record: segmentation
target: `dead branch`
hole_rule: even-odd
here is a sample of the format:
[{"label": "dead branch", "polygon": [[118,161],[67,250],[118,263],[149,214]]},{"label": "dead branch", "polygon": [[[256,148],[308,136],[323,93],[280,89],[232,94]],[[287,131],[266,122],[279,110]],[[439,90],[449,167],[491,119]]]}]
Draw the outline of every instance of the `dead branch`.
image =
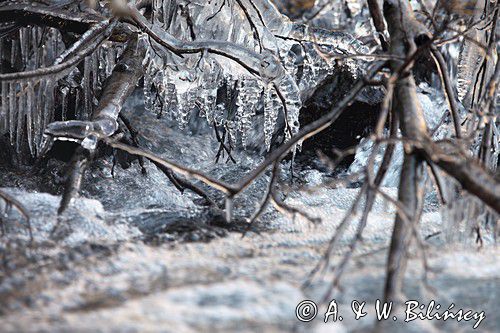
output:
[{"label": "dead branch", "polygon": [[437,165],[449,175],[456,179],[460,183],[462,187],[470,193],[476,196],[498,213],[500,213],[500,183],[493,173],[487,170],[475,159],[468,156],[464,155],[462,151],[454,145],[445,142],[437,143],[427,140],[422,147],[418,149],[428,161]]},{"label": "dead branch", "polygon": [[435,46],[431,46],[431,53],[436,63],[442,82],[447,99],[449,104],[455,130],[456,138],[462,138],[460,124],[461,124],[458,107],[457,98],[455,95],[454,90],[452,86],[450,78],[447,71],[446,61],[440,51]]},{"label": "dead branch", "polygon": [[[5,203],[6,207],[11,206],[15,207],[21,214],[25,219],[26,221],[30,239],[30,243],[31,242],[33,241],[33,237],[30,219],[30,215],[26,208],[15,198],[4,191],[0,190],[0,197]],[[0,223],[2,223],[2,233],[3,231],[3,220],[2,222],[0,218]]]},{"label": "dead branch", "polygon": [[[412,223],[416,214],[418,201],[416,196],[418,192],[417,175],[421,160],[414,150],[406,146],[399,187],[398,198],[401,204],[410,214],[409,220],[404,218],[399,211],[397,212],[392,236],[387,265],[387,272],[384,296],[385,301],[396,301],[401,291],[406,265],[412,227],[408,222]],[[414,140],[419,140],[426,135],[427,129],[423,112],[416,94],[416,85],[411,72],[404,71],[396,82],[393,97],[394,109],[398,114],[401,122],[400,126],[403,136]],[[390,45],[390,52],[401,56],[408,56],[416,49],[415,34],[414,29],[409,30],[415,20],[412,9],[407,1],[385,0],[384,5],[384,13],[388,26],[389,34],[391,38]],[[398,72],[403,64],[399,61],[395,60],[391,62],[393,72]]]},{"label": "dead branch", "polygon": [[[136,38],[130,41],[121,59],[115,67],[105,86],[98,106],[93,115],[92,129],[97,132],[93,133],[83,133],[85,139],[93,135],[98,137],[112,135],[118,128],[117,118],[126,99],[133,91],[143,72],[142,65],[142,61],[145,52],[143,48],[138,47],[138,42]],[[71,200],[78,194],[85,171],[92,157],[94,147],[88,150],[80,146],[75,153],[70,166],[70,172],[58,212],[60,215],[67,208]],[[63,124],[53,123],[47,128],[46,133],[52,139],[57,136],[52,129],[56,127],[63,132],[66,125],[71,126],[71,121]],[[62,129],[57,126],[61,125]]]},{"label": "dead branch", "polygon": [[389,46],[386,38],[385,33],[386,28],[382,12],[379,5],[378,0],[367,0],[369,11],[373,21],[374,26],[377,32],[383,51],[387,51]]},{"label": "dead branch", "polygon": [[0,82],[7,81],[16,81],[28,79],[40,79],[47,76],[54,75],[63,75],[66,71],[70,70],[80,63],[84,58],[94,52],[99,45],[109,38],[116,24],[116,20],[104,20],[95,26],[93,30],[89,30],[92,34],[88,36],[94,37],[86,42],[88,43],[79,43],[73,48],[69,48],[71,54],[62,58],[53,65],[48,67],[40,68],[34,70],[12,73],[0,74]]},{"label": "dead branch", "polygon": [[31,24],[47,26],[58,28],[63,28],[67,31],[82,34],[86,31],[93,25],[104,19],[104,17],[91,13],[79,11],[76,13],[60,7],[47,5],[41,1],[23,1],[15,2],[7,1],[0,6],[0,22],[13,22],[19,26]]}]

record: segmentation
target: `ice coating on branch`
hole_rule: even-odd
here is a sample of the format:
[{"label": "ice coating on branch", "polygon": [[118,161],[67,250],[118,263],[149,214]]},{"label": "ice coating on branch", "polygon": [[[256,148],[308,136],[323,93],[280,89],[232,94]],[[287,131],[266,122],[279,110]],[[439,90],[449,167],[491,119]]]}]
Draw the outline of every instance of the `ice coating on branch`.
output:
[{"label": "ice coating on branch", "polygon": [[[310,28],[306,25],[294,23],[280,13],[270,1],[230,0],[223,1],[181,0],[171,1],[153,0],[153,25],[155,33],[179,49],[205,50],[185,53],[180,57],[153,41],[144,34],[143,39],[148,49],[144,95],[147,109],[162,114],[170,114],[180,128],[184,128],[192,112],[196,111],[209,122],[227,130],[232,142],[240,142],[244,149],[247,145],[247,138],[250,132],[257,127],[257,121],[264,121],[264,138],[266,149],[270,148],[273,133],[281,130],[286,141],[300,130],[299,115],[303,99],[320,81],[333,72],[337,62],[328,60],[338,55],[353,54],[369,54],[370,50],[349,34]],[[340,62],[355,75],[361,70],[358,61],[347,59]]]}]

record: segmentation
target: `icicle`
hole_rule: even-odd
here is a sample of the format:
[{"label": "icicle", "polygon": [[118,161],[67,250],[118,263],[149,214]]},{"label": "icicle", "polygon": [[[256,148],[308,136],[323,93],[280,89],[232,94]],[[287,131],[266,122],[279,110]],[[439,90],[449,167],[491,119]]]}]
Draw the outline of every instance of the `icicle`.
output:
[{"label": "icicle", "polygon": [[25,120],[26,98],[26,93],[24,85],[21,82],[18,103],[17,125],[16,138],[16,151],[19,155],[21,153],[22,139],[24,135],[25,127]]},{"label": "icicle", "polygon": [[[65,56],[63,55],[71,49],[64,50],[64,43],[60,42],[61,38],[59,31],[55,28],[51,28],[48,33],[44,45],[48,46],[44,48],[45,54],[45,60],[44,60],[46,64],[60,63]],[[72,45],[75,47],[77,45]]]},{"label": "icicle", "polygon": [[284,75],[278,83],[277,86],[282,96],[286,109],[286,117],[289,128],[290,129],[286,130],[285,136],[287,140],[298,132],[300,127],[299,118],[300,110],[301,106],[300,93],[299,89],[294,79],[289,75]]},{"label": "icicle", "polygon": [[10,139],[11,145],[14,145],[15,141],[16,126],[17,118],[17,112],[16,105],[17,107],[16,92],[16,84],[16,82],[9,83],[9,127]]},{"label": "icicle", "polygon": [[191,111],[194,109],[195,105],[196,98],[195,91],[190,88],[184,93],[177,92],[177,100],[178,110],[175,115],[178,126],[181,130],[184,129],[188,122]]},{"label": "icicle", "polygon": [[[92,80],[92,90],[94,93],[97,92],[99,85],[99,63],[98,54],[97,52],[93,52],[91,56],[91,60]],[[93,102],[91,102],[92,108],[93,110]],[[90,111],[89,116],[92,115]]]},{"label": "icicle", "polygon": [[172,20],[175,19],[174,11],[176,10],[177,6],[176,0],[171,0],[167,1],[163,0],[163,4],[164,18],[165,29],[169,29],[172,23]]},{"label": "icicle", "polygon": [[33,52],[34,68],[39,68],[41,63],[41,58],[40,49],[42,44],[40,39],[41,39],[43,35],[40,27],[33,27],[32,30],[32,48]]},{"label": "icicle", "polygon": [[151,90],[152,83],[150,73],[152,66],[152,62],[149,60],[147,60],[147,64],[145,73],[144,78],[144,85],[143,90],[145,105],[146,110],[151,111],[152,111],[153,107],[153,102]]},{"label": "icicle", "polygon": [[237,108],[238,106],[236,119],[239,126],[243,148],[246,150],[248,133],[249,133],[253,126],[253,118],[255,115],[257,106],[260,99],[261,88],[256,79],[241,78],[237,87],[238,94],[236,102]]},{"label": "icicle", "polygon": [[25,108],[26,118],[26,127],[28,143],[31,155],[34,156],[35,154],[34,138],[33,131],[38,131],[38,128],[33,123],[33,114],[36,109],[35,103],[33,83],[30,81],[28,81],[26,89],[26,104]]},{"label": "icicle", "polygon": [[164,77],[163,73],[157,73],[155,80],[156,96],[153,103],[153,111],[159,119],[162,115],[164,110],[168,103],[165,101],[161,101],[156,98],[162,98],[162,96],[165,96],[165,90],[166,88],[164,82]]},{"label": "icicle", "polygon": [[6,81],[2,81],[1,86],[1,99],[0,104],[1,102],[0,121],[0,135],[4,134],[5,130],[6,132],[8,128],[8,84]]},{"label": "icicle", "polygon": [[171,110],[173,111],[177,106],[178,108],[176,87],[168,78],[166,83],[165,90],[165,100],[167,103],[167,110]]},{"label": "icicle", "polygon": [[42,31],[41,39],[42,39],[40,43],[44,46],[42,46],[40,52],[40,59],[41,63],[43,66],[47,66],[49,62],[48,61],[47,47],[48,49],[52,44],[52,37],[53,33],[51,28],[49,28],[44,34]]},{"label": "icicle", "polygon": [[19,31],[19,40],[21,52],[21,59],[23,66],[23,67],[27,67],[30,48],[29,50],[29,28],[21,28]]},{"label": "icicle", "polygon": [[219,65],[212,59],[209,58],[208,54],[204,54],[202,59],[203,65],[202,69],[203,73],[199,79],[199,84],[201,88],[199,92],[200,116],[206,118],[209,123],[213,123],[213,115],[216,101],[217,97],[217,89],[219,85],[222,80],[219,80],[219,76],[221,69]]},{"label": "icicle", "polygon": [[38,87],[35,91],[36,99],[35,105],[36,103],[36,114],[34,117],[36,124],[35,139],[37,153],[43,134],[45,128],[43,120],[43,97],[45,90],[45,80],[40,80]]},{"label": "icicle", "polygon": [[233,87],[235,87],[237,86],[237,82],[233,77],[233,76],[229,74],[229,75],[226,76],[226,82],[227,86],[226,93],[226,102],[230,104],[232,100],[233,94]]},{"label": "icicle", "polygon": [[116,54],[113,46],[109,46],[106,50],[105,58],[106,64],[106,76],[112,75],[111,74],[115,66]]},{"label": "icicle", "polygon": [[41,126],[44,130],[47,126],[53,119],[54,100],[53,93],[53,87],[54,83],[50,80],[47,80],[44,84],[44,97],[42,117],[41,116],[42,124]]},{"label": "icicle", "polygon": [[168,29],[167,25],[169,12],[169,6],[171,1],[163,0],[162,3],[162,11],[163,17],[162,21],[163,21],[165,29]]},{"label": "icicle", "polygon": [[68,87],[64,87],[60,90],[61,96],[62,117],[61,121],[62,120],[63,121],[67,120],[67,116],[68,100],[68,95],[69,89]]},{"label": "icicle", "polygon": [[107,47],[106,44],[105,44],[98,48],[96,52],[98,61],[98,71],[99,83],[104,82],[102,81],[106,76],[106,61],[107,63],[106,56],[106,51]]},{"label": "icicle", "polygon": [[92,60],[90,56],[87,56],[84,61],[84,73],[82,81],[83,91],[83,111],[80,115],[79,119],[82,120],[88,119],[92,112],[91,107],[92,102],[91,99],[91,85],[90,80],[92,65]]},{"label": "icicle", "polygon": [[281,106],[278,100],[278,97],[271,84],[266,86],[264,96],[264,129],[265,143],[267,151],[269,151],[271,146],[272,137],[274,133],[280,107]]},{"label": "icicle", "polygon": [[229,136],[229,141],[232,147],[236,146],[237,142],[237,126],[236,122],[231,120],[227,120],[225,123],[225,127]]},{"label": "icicle", "polygon": [[213,111],[215,107],[216,97],[216,93],[217,93],[216,89],[202,89],[199,96],[198,97],[199,101],[200,113],[200,117],[204,117],[207,121],[208,123],[212,123],[213,121]]},{"label": "icicle", "polygon": [[18,41],[17,39],[13,39],[11,42],[11,57],[10,62],[13,67],[16,64],[17,60],[18,53],[18,49],[17,44],[18,46]]},{"label": "icicle", "polygon": [[76,119],[80,119],[81,118],[80,113],[81,115],[81,90],[77,88],[76,87],[75,98],[75,117]]},{"label": "icicle", "polygon": [[224,114],[226,108],[225,107],[223,104],[217,104],[215,108],[213,113],[213,117],[212,122],[216,122],[214,123],[218,126],[222,126],[225,123]]},{"label": "icicle", "polygon": [[281,59],[286,72],[295,77],[296,74],[298,69],[295,63],[297,59],[297,55],[289,49],[288,48],[284,48],[279,50],[280,59]]},{"label": "icicle", "polygon": [[193,82],[195,77],[195,72],[191,70],[184,70],[177,74],[182,83],[177,85],[175,92],[175,98],[169,98],[177,103],[177,109],[174,115],[174,119],[177,123],[180,129],[184,129],[188,122],[192,110],[196,107],[197,93],[198,88],[195,82]]},{"label": "icicle", "polygon": [[159,11],[161,7],[161,0],[153,0],[152,3],[152,22],[159,20]]},{"label": "icicle", "polygon": [[1,38],[0,36],[0,73],[4,73],[3,64],[4,46],[4,38]]}]

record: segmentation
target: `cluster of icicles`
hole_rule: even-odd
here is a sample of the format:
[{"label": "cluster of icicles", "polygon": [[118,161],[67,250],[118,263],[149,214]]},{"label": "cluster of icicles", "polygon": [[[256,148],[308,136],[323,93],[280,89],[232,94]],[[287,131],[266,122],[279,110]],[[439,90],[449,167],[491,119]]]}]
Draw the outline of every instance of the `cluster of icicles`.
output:
[{"label": "cluster of icicles", "polygon": [[186,69],[176,72],[163,67],[159,72],[154,59],[146,58],[147,68],[144,85],[145,104],[148,109],[153,110],[157,113],[170,112],[172,118],[181,129],[186,126],[194,110],[210,124],[226,127],[232,144],[236,144],[236,138],[240,138],[242,146],[246,149],[248,136],[255,127],[254,119],[258,112],[264,110],[264,136],[266,147],[270,148],[272,139],[280,112],[286,117],[287,129],[284,137],[288,139],[299,130],[300,91],[293,77],[288,74],[273,82],[266,82],[257,77],[249,75],[235,75],[225,72],[220,64],[216,60],[205,55],[200,61],[197,68],[192,70]]},{"label": "cluster of icicles", "polygon": [[[245,147],[258,118],[263,120],[265,146],[269,149],[278,128],[283,128],[285,141],[298,132],[301,95],[317,85],[320,80],[334,71],[335,65],[317,52],[319,48],[327,54],[369,53],[368,49],[349,34],[330,32],[314,35],[303,25],[295,24],[279,13],[269,1],[231,0],[219,1],[192,0],[188,2],[181,0],[153,0],[153,21],[154,25],[160,26],[180,40],[192,40],[195,33],[196,39],[225,41],[242,46],[256,53],[270,52],[280,59],[284,69],[283,74],[270,81],[249,73],[232,60],[208,53],[187,55],[183,58],[157,52],[160,47],[144,34],[143,40],[149,48],[145,62],[144,91],[146,107],[159,113],[168,113],[181,128],[185,127],[195,110],[211,124],[225,128],[232,143],[240,142]],[[18,153],[28,151],[33,156],[37,156],[45,127],[54,120],[89,119],[97,103],[96,96],[105,78],[109,76],[123,48],[121,44],[105,42],[92,54],[86,57],[79,66],[51,75],[22,80],[2,81],[0,87],[0,136],[9,133],[11,143]],[[58,29],[25,26],[18,31],[18,36],[0,37],[0,54],[4,64],[10,62],[12,69],[0,68],[0,73],[11,71],[27,71],[52,66],[66,49]],[[258,31],[259,39],[255,35],[239,4],[245,5]],[[359,63],[347,59],[344,63],[354,75],[359,69]],[[190,18],[192,25],[187,24],[186,16]]]},{"label": "cluster of icicles", "polygon": [[[267,150],[271,147],[272,139],[279,127],[284,129],[284,140],[288,139],[299,131],[299,112],[302,104],[300,95],[318,84],[319,80],[334,71],[334,64],[320,55],[315,41],[322,42],[325,53],[343,51],[368,54],[369,50],[348,34],[332,33],[327,36],[315,36],[310,43],[300,41],[310,36],[305,26],[294,24],[279,13],[273,5],[266,0],[258,2],[228,0],[228,1],[191,2],[154,0],[152,23],[160,26],[180,40],[192,40],[194,35],[198,38],[216,39],[238,44],[257,53],[270,52],[279,57],[284,69],[284,74],[270,82],[247,71],[227,58],[207,53],[185,56],[181,61],[174,56],[167,58],[157,52],[159,46],[145,36],[145,43],[150,47],[144,63],[145,68],[144,93],[146,108],[158,114],[167,114],[182,128],[186,127],[192,115],[198,114],[212,124],[226,129],[232,144],[239,142],[246,149],[248,138],[256,127],[257,117],[263,114],[264,139]],[[247,4],[246,15],[251,17],[260,35],[260,41],[255,36],[241,9]],[[354,75],[359,70],[354,61],[347,60]],[[183,18],[188,14],[194,24],[190,27]],[[254,14],[260,10],[260,15]]]},{"label": "cluster of icicles", "polygon": [[[97,102],[95,96],[105,78],[111,73],[121,50],[114,45],[105,43],[82,61],[82,72],[77,66],[66,71],[32,78],[6,81],[1,81],[0,106],[0,136],[8,132],[10,142],[18,154],[22,154],[27,150],[31,156],[36,156],[39,152],[44,130],[49,123],[55,120],[79,119],[83,120],[89,119]],[[16,71],[28,71],[51,66],[65,49],[60,32],[56,28],[25,27],[18,30],[17,38],[5,37],[0,39],[0,50],[4,63],[10,63],[12,68]],[[5,59],[5,55],[10,53],[10,59]],[[4,72],[3,67],[0,72]]]}]

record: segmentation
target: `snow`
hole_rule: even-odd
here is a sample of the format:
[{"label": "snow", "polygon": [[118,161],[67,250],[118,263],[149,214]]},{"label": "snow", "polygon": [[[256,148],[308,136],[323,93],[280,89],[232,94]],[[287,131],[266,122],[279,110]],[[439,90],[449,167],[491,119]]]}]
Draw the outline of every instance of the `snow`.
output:
[{"label": "snow", "polygon": [[[134,227],[121,223],[109,225],[106,220],[110,220],[110,214],[106,213],[100,201],[84,198],[73,202],[68,212],[61,217],[65,221],[59,225],[64,230],[69,229],[69,236],[64,238],[63,244],[71,246],[76,246],[85,242],[96,242],[111,243],[126,240],[130,240],[139,235],[139,231]],[[18,197],[22,205],[29,208],[30,222],[35,243],[41,242],[42,243],[48,239],[52,231],[58,223],[57,211],[60,201],[60,197],[44,193],[26,193],[19,190],[20,189],[2,189],[15,197]],[[6,220],[6,228],[8,232],[19,233],[24,239],[28,237],[28,230],[26,222],[16,209],[6,210],[4,201],[0,201],[0,211],[11,211]],[[18,224],[22,221],[21,225]]]},{"label": "snow", "polygon": [[[342,215],[355,197],[357,189],[327,189],[314,195],[300,192],[286,200],[287,204],[299,206],[323,217],[323,224],[313,226],[302,221],[301,228],[289,218],[271,213],[265,216],[270,231],[259,234],[250,233],[244,239],[237,233],[205,243],[167,243],[155,246],[135,241],[142,234],[130,226],[124,213],[106,211],[97,200],[82,199],[69,213],[73,218],[67,222],[73,230],[58,246],[35,250],[41,254],[51,255],[42,262],[57,262],[67,255],[64,267],[51,266],[31,278],[26,269],[2,280],[0,294],[9,295],[20,282],[26,285],[19,290],[30,292],[31,307],[24,307],[20,299],[3,298],[3,308],[9,315],[0,317],[0,323],[4,332],[24,331],[32,327],[58,332],[78,329],[84,327],[96,330],[137,330],[158,331],[167,328],[176,332],[193,332],[203,330],[230,332],[235,330],[252,331],[273,331],[323,332],[325,327],[321,317],[307,325],[299,325],[295,318],[295,307],[302,299],[320,300],[332,277],[328,274],[315,278],[311,287],[304,290],[299,289],[308,273],[320,258]],[[499,322],[494,312],[499,273],[498,248],[489,246],[480,251],[456,243],[443,243],[445,239],[437,235],[441,240],[427,249],[431,274],[430,282],[439,292],[431,297],[445,304],[454,302],[459,306],[480,310],[489,310],[483,329],[492,329]],[[342,309],[349,309],[351,299],[367,300],[369,308],[381,294],[385,267],[385,250],[389,241],[395,212],[380,200],[369,218],[363,244],[357,249],[341,283],[343,290],[334,294]],[[23,193],[18,190],[7,190],[29,205],[37,217],[32,221],[35,229],[35,240],[42,240],[41,235],[53,225],[58,197],[40,193]],[[420,287],[421,263],[419,256],[411,256],[405,291],[412,298],[425,299],[427,292]],[[349,316],[342,322],[328,327],[336,331],[367,330],[375,321],[372,314],[365,320],[355,321]],[[442,230],[439,212],[424,213],[421,225],[422,236],[428,236]],[[354,224],[347,231],[332,256],[334,264],[345,254],[355,229]],[[126,210],[128,218],[138,213],[146,224],[153,221],[143,215],[147,209]],[[434,327],[422,324],[399,329],[428,330]],[[82,249],[91,241],[95,249],[88,254]],[[449,324],[452,330],[466,326]],[[100,256],[96,249],[104,249],[105,256]],[[470,287],[476,291],[473,298],[469,293]],[[395,190],[385,189],[391,195],[396,195]],[[11,238],[16,229],[10,229]],[[165,207],[156,210],[169,210]]]}]

